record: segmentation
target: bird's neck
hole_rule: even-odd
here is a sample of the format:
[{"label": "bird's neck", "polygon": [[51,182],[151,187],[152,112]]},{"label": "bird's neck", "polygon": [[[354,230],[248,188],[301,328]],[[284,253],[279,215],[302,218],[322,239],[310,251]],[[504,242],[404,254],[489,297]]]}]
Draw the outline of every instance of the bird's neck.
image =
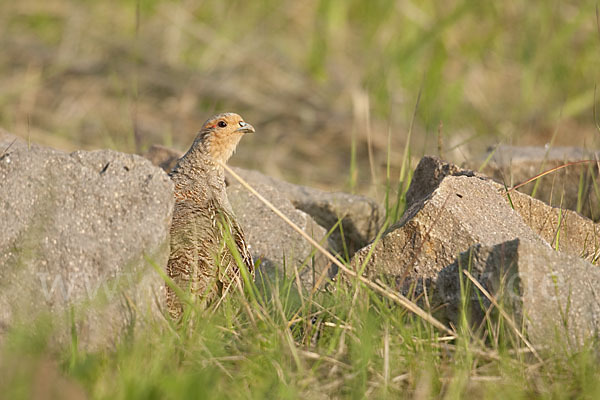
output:
[{"label": "bird's neck", "polygon": [[178,189],[184,191],[188,190],[204,194],[201,196],[212,196],[225,190],[224,172],[223,167],[213,160],[201,146],[192,146],[188,152],[180,159],[171,173],[171,177]]}]

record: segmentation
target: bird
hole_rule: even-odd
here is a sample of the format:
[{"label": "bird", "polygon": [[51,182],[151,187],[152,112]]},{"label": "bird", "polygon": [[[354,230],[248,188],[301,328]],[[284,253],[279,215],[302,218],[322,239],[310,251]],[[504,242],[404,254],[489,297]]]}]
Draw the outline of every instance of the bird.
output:
[{"label": "bird", "polygon": [[[167,274],[178,287],[191,295],[192,299],[201,301],[205,306],[224,296],[238,284],[243,285],[243,280],[240,276],[240,267],[246,268],[253,280],[254,269],[250,252],[242,228],[237,221],[227,197],[224,171],[222,164],[226,163],[235,151],[240,139],[247,133],[254,133],[256,129],[236,113],[222,113],[209,118],[203,125],[188,151],[179,159],[169,175],[174,184],[174,195],[175,201],[170,232],[170,254],[167,265]],[[180,319],[183,314],[183,303],[171,286],[167,285],[166,301],[168,312],[174,320]],[[243,265],[237,266],[233,248],[237,249]],[[227,236],[231,238],[229,247],[226,241]]]}]

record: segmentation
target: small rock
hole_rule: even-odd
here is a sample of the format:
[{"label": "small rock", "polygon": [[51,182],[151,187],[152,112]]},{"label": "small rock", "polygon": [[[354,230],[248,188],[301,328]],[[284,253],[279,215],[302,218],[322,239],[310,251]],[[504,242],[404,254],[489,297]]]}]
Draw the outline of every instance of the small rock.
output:
[{"label": "small rock", "polygon": [[486,177],[473,171],[463,168],[451,163],[443,161],[435,157],[429,156],[424,156],[420,161],[415,170],[408,190],[406,194],[406,209],[415,203],[425,198],[431,194],[447,176],[458,176],[477,177],[481,179],[486,179]]},{"label": "small rock", "polygon": [[467,285],[471,286],[467,303],[471,325],[479,326],[491,302],[460,272],[466,268],[502,306],[509,314],[518,327],[525,327],[528,336],[534,345],[545,345],[565,344],[575,350],[587,341],[596,338],[600,332],[600,302],[596,291],[600,284],[600,271],[598,267],[573,255],[557,252],[545,246],[516,239],[491,246],[473,245],[454,262],[438,274],[433,302],[434,306],[442,305],[440,319],[459,325],[462,302],[461,293]]},{"label": "small rock", "polygon": [[[510,187],[526,181],[540,173],[573,161],[590,160],[597,160],[600,153],[575,147],[554,147],[550,148],[530,146],[519,147],[514,146],[501,145],[490,150],[483,160],[469,163],[465,166],[474,169],[479,168],[487,158],[491,156],[488,163],[484,166],[481,172]],[[568,166],[551,173],[518,189],[521,193],[532,194],[537,181],[535,197],[550,205],[576,211],[595,221],[600,220],[600,202],[596,189],[598,182],[598,167],[596,162]]]},{"label": "small rock", "polygon": [[[272,187],[291,202],[295,208],[308,214],[320,225],[328,231],[340,220],[344,234],[344,241],[338,228],[332,233],[331,238],[335,250],[343,254],[347,250],[349,257],[373,239],[382,225],[385,214],[382,208],[373,200],[363,196],[337,192],[327,192],[312,188],[288,183],[262,174],[256,171],[245,170],[240,168],[234,168],[235,172],[251,184],[262,184]],[[233,178],[229,177],[226,181],[233,183]]]},{"label": "small rock", "polygon": [[[328,279],[328,274],[325,270],[329,265],[326,258],[322,254],[315,252],[313,248],[308,242],[258,199],[239,184],[231,182],[227,188],[228,197],[234,212],[245,233],[253,257],[260,260],[256,281],[260,284],[267,278],[273,284],[282,274],[295,279],[297,268],[302,286],[308,290],[314,287],[323,272]],[[326,247],[329,247],[326,230],[320,226],[306,213],[295,208],[289,200],[273,187],[262,182],[250,181],[253,187],[311,237]]]},{"label": "small rock", "polygon": [[[169,253],[168,235],[173,205],[173,185],[166,174],[141,157],[108,150],[86,152],[79,151],[69,154],[35,145],[30,146],[3,133],[0,137],[0,214],[3,225],[0,237],[0,326],[7,327],[14,323],[30,321],[42,312],[53,312],[63,339],[70,340],[70,319],[75,322],[79,343],[89,350],[118,342],[123,334],[131,334],[139,323],[151,322],[155,318],[162,318],[158,304],[161,300],[163,281],[147,259],[160,267],[165,265]],[[7,149],[3,146],[7,143],[14,143]]]},{"label": "small rock", "polygon": [[178,159],[184,154],[175,150],[164,146],[158,145],[152,145],[148,150],[143,156],[144,157],[151,161],[152,164],[161,168],[167,173],[171,171],[176,164]]},{"label": "small rock", "polygon": [[[532,231],[523,221],[519,214],[509,207],[505,197],[494,183],[471,174],[440,176],[427,174],[418,167],[412,185],[425,185],[420,189],[412,189],[413,194],[419,192],[420,196],[415,194],[411,196],[411,203],[399,222],[390,228],[378,242],[367,246],[356,253],[351,264],[358,270],[364,268],[363,273],[373,279],[383,276],[405,292],[412,282],[423,283],[429,287],[435,280],[439,271],[455,260],[459,253],[476,243],[492,245],[516,238],[550,248],[547,244]],[[419,167],[435,165],[429,160],[422,160]],[[414,180],[420,176],[430,176],[423,181]]]},{"label": "small rock", "polygon": [[[591,262],[596,262],[600,254],[600,228],[597,224],[573,211],[550,206],[525,194],[516,191],[512,191],[509,198],[505,197],[506,201],[520,214],[524,222],[556,250],[582,257]],[[433,192],[444,178],[448,176],[474,176],[484,180],[501,192],[505,191],[504,186],[480,174],[440,160],[434,157],[425,156],[420,162],[415,171],[411,185],[407,193],[407,207]]]}]

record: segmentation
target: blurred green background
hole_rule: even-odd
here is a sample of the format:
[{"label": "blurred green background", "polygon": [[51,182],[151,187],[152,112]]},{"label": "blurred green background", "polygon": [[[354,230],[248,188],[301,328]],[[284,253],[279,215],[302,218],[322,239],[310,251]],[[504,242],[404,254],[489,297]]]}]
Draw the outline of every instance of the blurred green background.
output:
[{"label": "blurred green background", "polygon": [[[557,132],[555,144],[596,147],[598,134],[593,119],[594,89],[599,77],[600,46],[594,1],[530,1],[490,2],[475,0],[424,1],[360,0],[164,1],[1,0],[0,9],[0,127],[25,138],[64,150],[106,148],[141,153],[154,143],[186,150],[200,125],[214,112],[236,111],[257,128],[257,134],[244,139],[231,163],[303,184],[373,194],[385,181],[388,163],[390,180],[397,180],[406,147],[414,163],[423,153],[438,154],[457,162],[481,157],[486,147],[497,143],[544,145]],[[421,93],[410,141],[408,131],[419,93]]]}]

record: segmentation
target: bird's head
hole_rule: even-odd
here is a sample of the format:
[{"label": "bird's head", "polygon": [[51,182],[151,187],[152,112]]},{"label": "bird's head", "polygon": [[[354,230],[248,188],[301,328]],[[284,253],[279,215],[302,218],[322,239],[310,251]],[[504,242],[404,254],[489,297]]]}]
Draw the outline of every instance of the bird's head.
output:
[{"label": "bird's head", "polygon": [[226,163],[227,161],[235,151],[237,144],[245,133],[250,133],[255,132],[254,127],[244,121],[240,115],[233,113],[221,113],[210,118],[205,122],[196,138],[194,145],[199,146],[213,159]]}]

